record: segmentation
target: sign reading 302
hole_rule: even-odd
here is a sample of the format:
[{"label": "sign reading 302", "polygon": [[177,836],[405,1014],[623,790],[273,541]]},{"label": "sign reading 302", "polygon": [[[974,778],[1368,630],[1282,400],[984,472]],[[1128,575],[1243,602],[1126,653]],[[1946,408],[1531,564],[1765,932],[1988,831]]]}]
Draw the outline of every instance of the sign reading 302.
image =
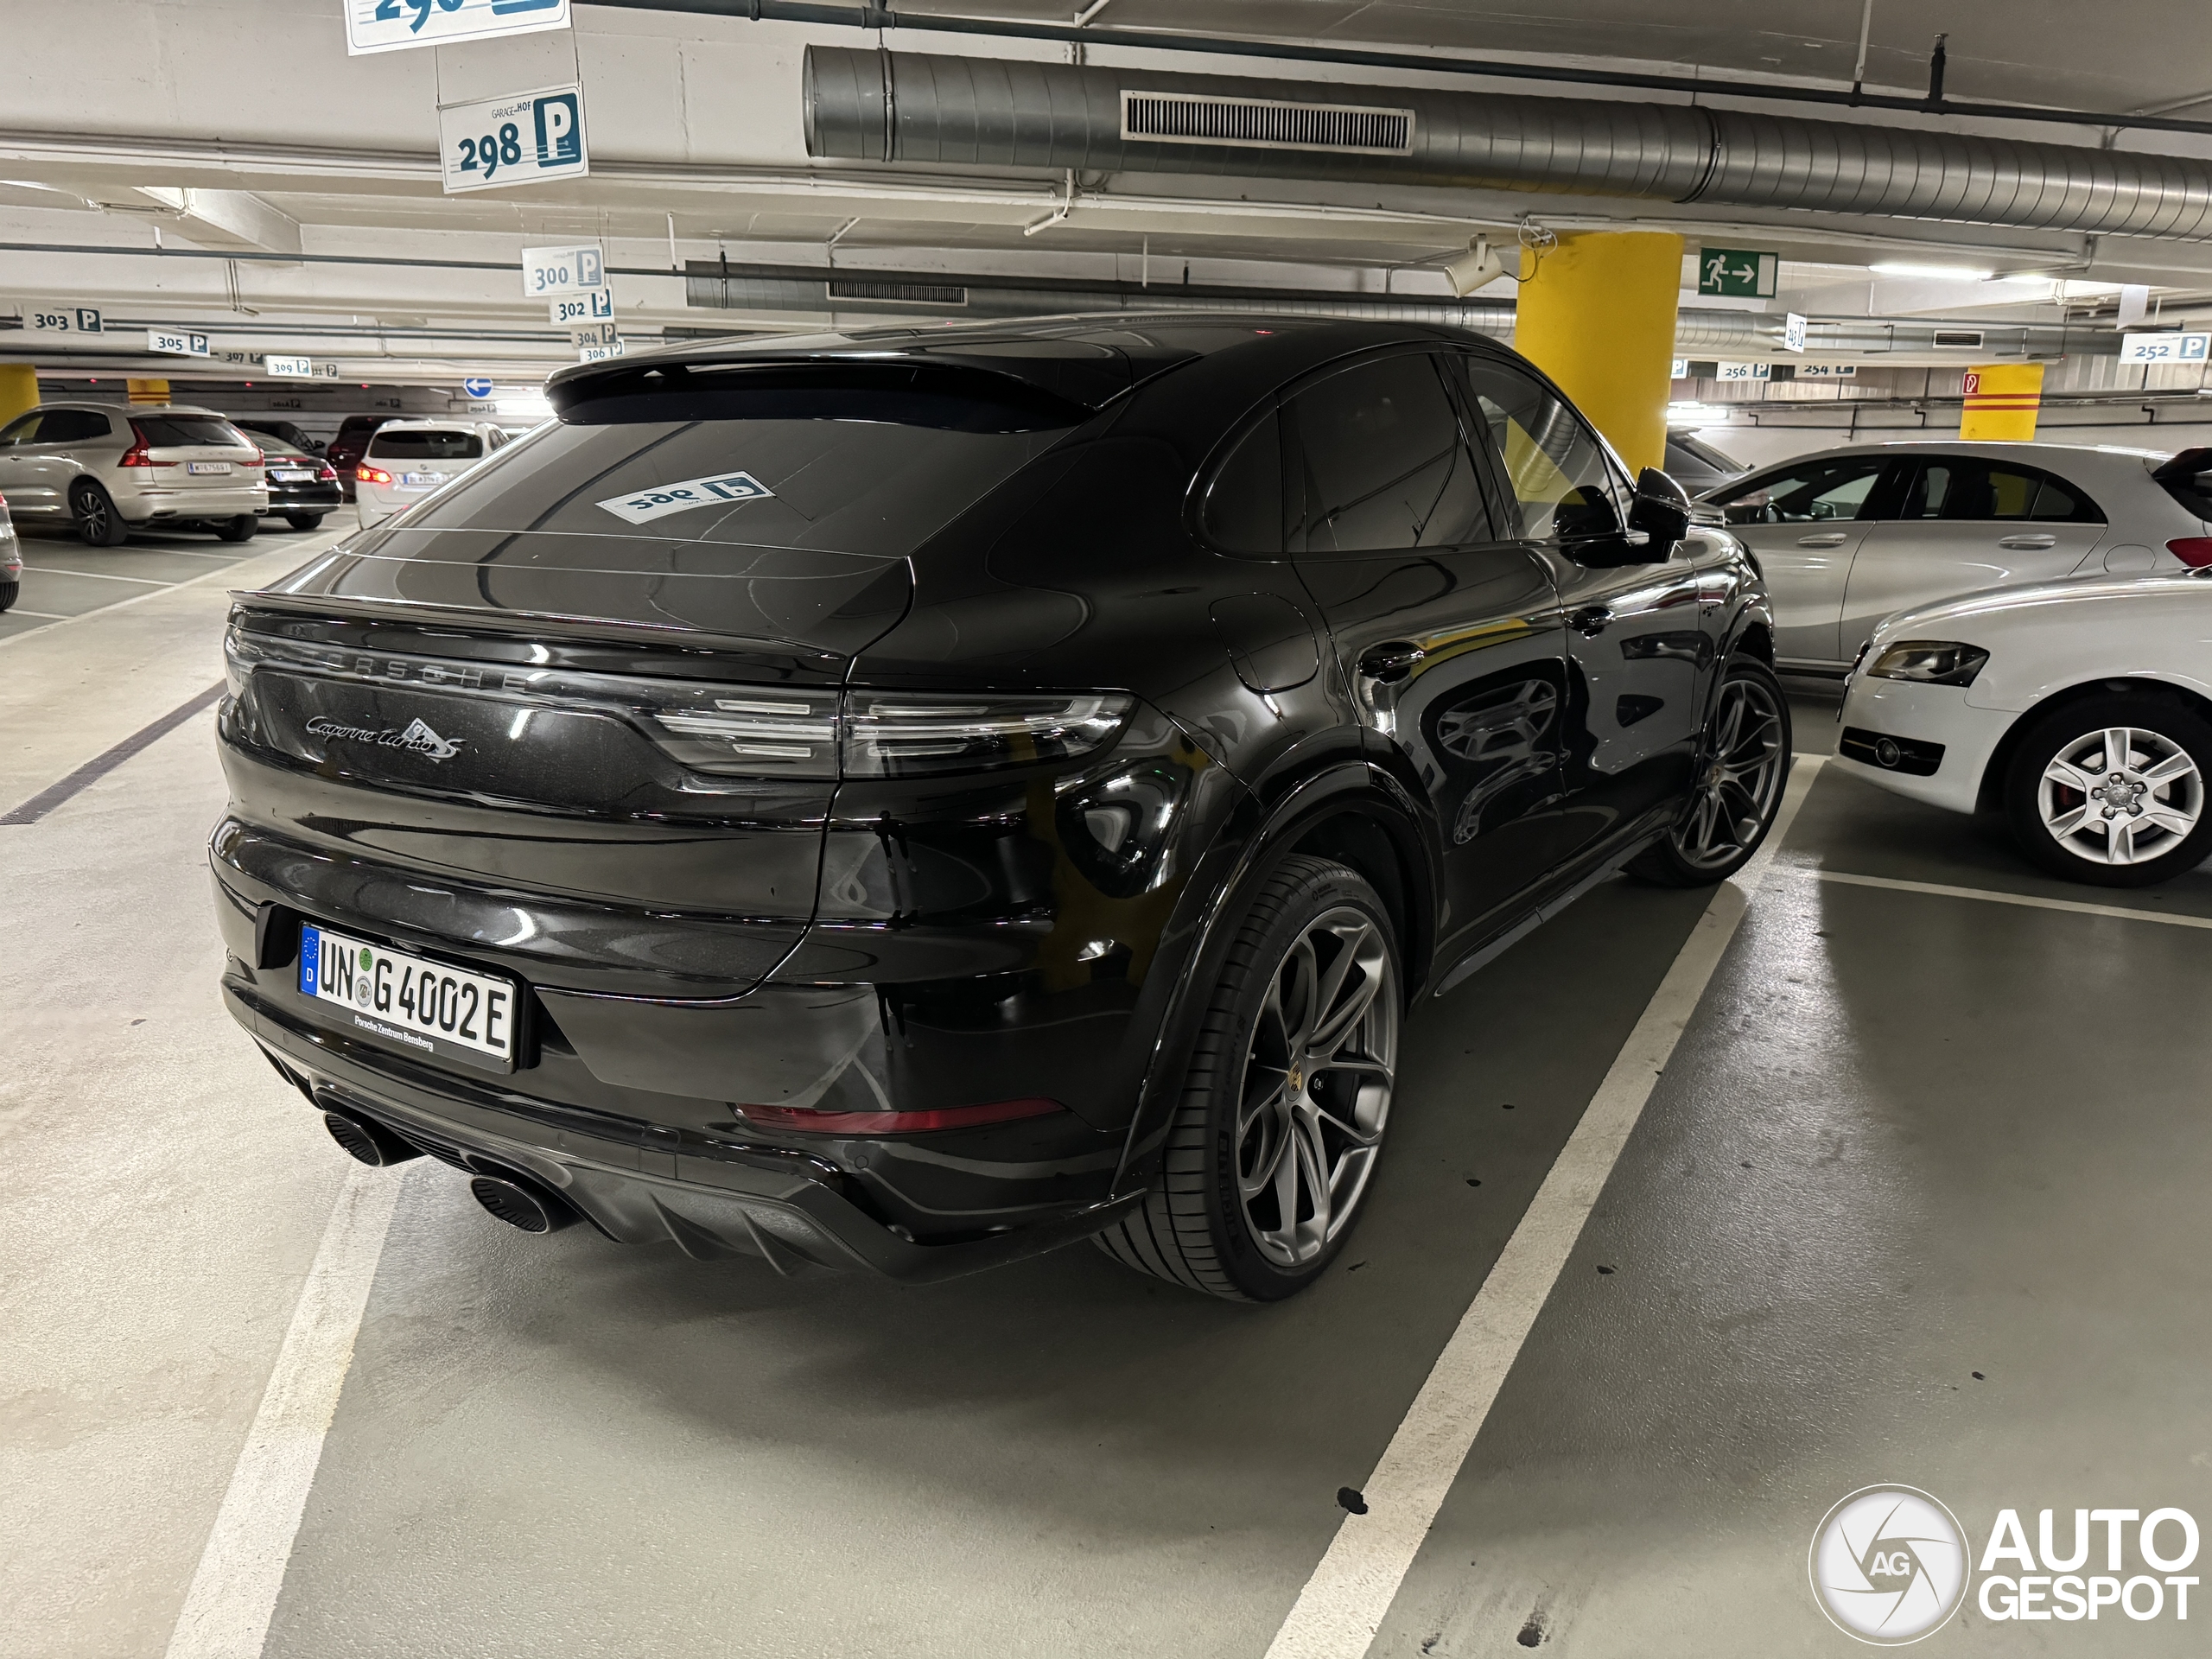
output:
[{"label": "sign reading 302", "polygon": [[588,175],[581,86],[572,86],[439,107],[443,190],[447,194],[583,176]]},{"label": "sign reading 302", "polygon": [[566,28],[570,25],[569,0],[344,0],[349,54],[354,55],[477,40],[495,36]]}]

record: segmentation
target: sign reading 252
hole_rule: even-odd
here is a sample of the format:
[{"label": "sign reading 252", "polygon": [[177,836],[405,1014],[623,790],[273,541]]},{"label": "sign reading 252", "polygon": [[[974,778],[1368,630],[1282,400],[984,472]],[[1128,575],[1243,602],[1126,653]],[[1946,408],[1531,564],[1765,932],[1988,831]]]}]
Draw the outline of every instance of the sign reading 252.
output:
[{"label": "sign reading 252", "polygon": [[589,172],[580,85],[439,107],[443,189],[447,194],[583,176]]},{"label": "sign reading 252", "polygon": [[494,36],[565,28],[570,25],[569,0],[344,0],[350,55],[478,40]]}]

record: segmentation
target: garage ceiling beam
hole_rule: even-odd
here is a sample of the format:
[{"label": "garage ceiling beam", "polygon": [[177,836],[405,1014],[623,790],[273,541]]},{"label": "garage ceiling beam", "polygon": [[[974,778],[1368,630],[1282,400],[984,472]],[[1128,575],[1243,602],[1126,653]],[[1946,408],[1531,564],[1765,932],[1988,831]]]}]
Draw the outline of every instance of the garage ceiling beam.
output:
[{"label": "garage ceiling beam", "polygon": [[579,0],[582,3],[629,10],[880,30],[896,29],[1239,57],[1676,92],[1700,99],[1723,97],[2011,121],[2049,123],[2113,130],[2136,129],[2212,135],[2212,123],[2145,112],[2099,112],[1971,100],[1922,98],[1726,78],[1683,76],[1570,65],[1481,60],[1437,53],[1415,54],[1313,45],[1287,41],[1226,37],[1098,26],[1078,27],[1007,19],[896,11],[887,8],[810,3],[808,0]]}]

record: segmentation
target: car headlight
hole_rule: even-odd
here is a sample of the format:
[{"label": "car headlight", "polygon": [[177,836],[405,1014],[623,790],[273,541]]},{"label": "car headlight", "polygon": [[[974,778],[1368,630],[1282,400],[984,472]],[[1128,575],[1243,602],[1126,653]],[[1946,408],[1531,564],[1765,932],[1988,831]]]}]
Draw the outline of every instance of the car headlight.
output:
[{"label": "car headlight", "polygon": [[1867,671],[1870,677],[1931,684],[1963,687],[1971,684],[1991,654],[1986,650],[1961,642],[1911,640],[1888,646]]}]

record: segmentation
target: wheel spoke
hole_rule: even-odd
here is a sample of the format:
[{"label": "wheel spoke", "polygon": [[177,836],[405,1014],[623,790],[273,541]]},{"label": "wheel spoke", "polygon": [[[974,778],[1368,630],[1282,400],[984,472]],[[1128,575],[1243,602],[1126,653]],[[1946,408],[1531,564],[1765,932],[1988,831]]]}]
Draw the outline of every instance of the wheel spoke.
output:
[{"label": "wheel spoke", "polygon": [[2063,758],[2055,757],[2048,764],[2043,774],[2044,779],[2087,796],[2090,789],[2095,786],[2095,781]]},{"label": "wheel spoke", "polygon": [[2142,780],[2154,789],[2160,788],[2196,772],[2196,764],[2184,751],[2176,750],[2174,753],[2142,772]]},{"label": "wheel spoke", "polygon": [[[1375,962],[1356,961],[1360,975],[1358,982],[1345,988],[1338,1001],[1314,1032],[1308,1050],[1319,1061],[1330,1060],[1349,1039],[1370,1009],[1382,987],[1380,941],[1374,941]],[[1362,939],[1360,956],[1363,957],[1370,940]],[[1354,957],[1354,951],[1347,948],[1346,957]]]},{"label": "wheel spoke", "polygon": [[2085,804],[2046,819],[2047,828],[2055,837],[2063,840],[2074,835],[2083,827],[2083,821],[2088,816],[2088,807]]},{"label": "wheel spoke", "polygon": [[2137,822],[2126,817],[2107,821],[2107,861],[2113,865],[2134,862],[2133,836]]},{"label": "wheel spoke", "polygon": [[2184,814],[2160,804],[2152,803],[2145,807],[2145,821],[2165,830],[2177,838],[2183,838],[2194,831],[2198,819],[2195,815]]},{"label": "wheel spoke", "polygon": [[2133,731],[2129,728],[2107,728],[2103,734],[2105,751],[2103,770],[2107,772],[2128,770],[2133,747]]},{"label": "wheel spoke", "polygon": [[1284,1219],[1294,1232],[1307,1231],[1316,1246],[1329,1236],[1333,1200],[1331,1164],[1320,1134],[1319,1116],[1299,1113],[1294,1119],[1292,1138],[1296,1149],[1295,1166],[1299,1179],[1309,1189],[1313,1214],[1302,1229],[1296,1224],[1294,1210]]}]

